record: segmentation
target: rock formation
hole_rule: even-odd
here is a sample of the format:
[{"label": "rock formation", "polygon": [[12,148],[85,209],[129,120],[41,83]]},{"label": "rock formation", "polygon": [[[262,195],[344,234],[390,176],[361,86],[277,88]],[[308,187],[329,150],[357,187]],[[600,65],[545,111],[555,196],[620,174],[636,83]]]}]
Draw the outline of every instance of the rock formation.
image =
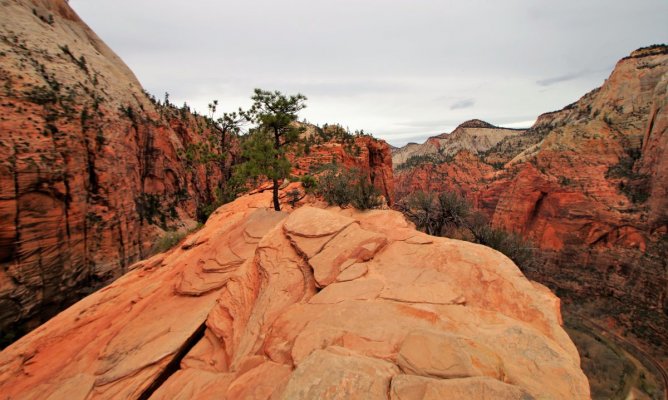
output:
[{"label": "rock formation", "polygon": [[328,164],[336,164],[343,168],[349,169],[353,168],[363,172],[378,189],[390,205],[394,201],[394,182],[393,175],[392,154],[389,146],[384,140],[380,140],[368,135],[350,135],[338,126],[326,126],[324,129],[313,125],[306,125],[307,130],[304,135],[304,139],[307,144],[307,150],[291,157],[294,175],[301,176],[312,174],[317,174],[320,168]]},{"label": "rock formation", "polygon": [[[387,210],[360,212],[350,209],[324,208],[308,196],[294,211],[286,204],[282,213],[271,210],[271,191],[241,197],[217,210],[201,230],[185,239],[178,247],[129,267],[131,271],[105,288],[81,300],[0,353],[0,399],[209,399],[213,398],[296,399],[434,399],[438,398],[513,399],[589,399],[588,383],[579,366],[579,354],[561,326],[559,299],[543,286],[527,280],[510,260],[490,248],[465,242],[428,236],[414,230],[398,212]],[[282,197],[297,184],[283,189]]]},{"label": "rock formation", "polygon": [[486,213],[496,226],[520,233],[537,243],[546,253],[549,260],[537,270],[525,271],[529,277],[546,284],[580,305],[597,318],[612,317],[638,335],[660,347],[668,341],[668,268],[666,263],[668,222],[668,179],[667,128],[668,46],[653,46],[638,50],[620,61],[602,87],[591,92],[562,110],[542,115],[528,132],[505,138],[483,154],[461,153],[450,162],[438,165],[426,163],[395,172],[395,186],[399,197],[418,189],[458,191],[470,199],[476,207]]},{"label": "rock formation", "polygon": [[72,11],[65,0],[14,0],[2,2],[0,22],[0,74],[3,84],[0,88],[0,303],[0,336],[12,335],[11,329],[20,331],[25,321],[29,329],[71,300],[124,273],[130,264],[148,255],[155,239],[166,231],[193,227],[198,206],[210,203],[222,181],[221,164],[229,166],[230,159],[206,164],[191,162],[185,154],[218,134],[206,121],[170,104],[159,104],[145,93],[131,71]]}]

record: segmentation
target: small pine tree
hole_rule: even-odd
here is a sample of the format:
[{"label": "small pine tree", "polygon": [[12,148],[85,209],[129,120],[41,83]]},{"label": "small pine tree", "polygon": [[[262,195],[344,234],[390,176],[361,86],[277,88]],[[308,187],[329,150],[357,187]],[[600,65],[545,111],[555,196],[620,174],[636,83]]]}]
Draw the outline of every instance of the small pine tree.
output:
[{"label": "small pine tree", "polygon": [[252,98],[254,103],[247,114],[248,118],[257,124],[257,128],[253,138],[249,140],[244,152],[249,164],[244,168],[255,177],[262,175],[272,180],[273,186],[273,202],[275,210],[280,211],[280,205],[278,197],[279,181],[289,176],[291,167],[286,155],[285,148],[297,142],[304,128],[297,125],[299,111],[305,108],[306,97],[300,94],[287,96],[278,91],[273,92],[256,89]]}]

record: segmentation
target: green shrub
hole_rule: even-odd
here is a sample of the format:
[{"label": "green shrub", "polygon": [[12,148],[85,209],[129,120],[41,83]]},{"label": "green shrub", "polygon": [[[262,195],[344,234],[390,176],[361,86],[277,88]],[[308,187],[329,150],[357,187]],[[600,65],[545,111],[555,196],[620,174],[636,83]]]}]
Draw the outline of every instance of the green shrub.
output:
[{"label": "green shrub", "polygon": [[315,178],[311,175],[305,175],[300,178],[300,179],[302,186],[308,194],[309,193],[310,193],[317,189],[317,182]]},{"label": "green shrub", "polygon": [[529,241],[527,241],[517,234],[500,229],[491,227],[489,224],[485,224],[472,229],[473,235],[477,243],[490,247],[502,253],[512,260],[521,270],[525,272],[533,269],[538,261],[538,256],[534,247]]},{"label": "green shrub", "polygon": [[43,105],[56,103],[58,99],[56,92],[52,90],[45,86],[36,86],[26,93],[27,99],[32,102],[39,105]]},{"label": "green shrub", "polygon": [[152,254],[162,253],[172,248],[180,242],[189,232],[183,231],[168,231],[155,242],[151,250]]},{"label": "green shrub", "polygon": [[432,235],[442,235],[446,227],[453,227],[458,228],[464,226],[464,219],[469,215],[471,207],[465,199],[455,193],[449,192],[442,192],[437,194],[429,192],[417,191],[408,196],[405,200],[399,203],[398,207],[416,226],[420,230]]},{"label": "green shrub", "polygon": [[317,181],[318,192],[325,200],[328,204],[343,207],[350,205],[361,210],[371,209],[380,207],[382,203],[378,189],[372,183],[369,178],[356,169],[340,169],[335,166],[328,166],[325,171],[319,177]]},{"label": "green shrub", "polygon": [[413,193],[397,204],[397,208],[420,230],[432,235],[443,236],[446,232],[459,231],[465,231],[461,238],[490,247],[502,253],[512,260],[522,271],[532,270],[539,261],[540,257],[533,244],[517,234],[506,231],[502,229],[492,227],[487,219],[482,213],[472,212],[472,206],[462,197],[455,193],[447,192],[435,193],[418,191]]},{"label": "green shrub", "polygon": [[299,200],[302,198],[302,194],[297,188],[293,189],[287,193],[288,197],[288,200],[291,206],[294,208]]}]

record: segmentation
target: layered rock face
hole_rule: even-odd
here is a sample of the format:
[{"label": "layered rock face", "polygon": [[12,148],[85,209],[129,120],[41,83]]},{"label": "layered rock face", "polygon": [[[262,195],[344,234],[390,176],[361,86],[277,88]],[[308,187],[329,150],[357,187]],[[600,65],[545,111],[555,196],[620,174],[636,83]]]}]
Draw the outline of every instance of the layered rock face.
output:
[{"label": "layered rock face", "polygon": [[206,164],[190,162],[183,154],[204,143],[214,134],[205,120],[170,105],[159,105],[147,96],[130,70],[72,11],[65,0],[11,0],[0,4],[0,74],[3,84],[0,88],[0,250],[0,331],[19,328],[27,320],[29,329],[71,300],[126,271],[127,266],[147,255],[155,239],[166,230],[184,229],[195,224],[197,206],[211,202],[216,188],[220,186],[226,160]]},{"label": "layered rock face", "polygon": [[[588,382],[580,369],[577,351],[560,325],[559,300],[544,287],[526,279],[510,260],[489,248],[461,241],[428,236],[414,230],[399,213],[387,210],[360,212],[323,207],[307,197],[295,211],[286,204],[283,212],[272,211],[270,191],[240,198],[215,212],[202,230],[190,236],[175,249],[131,266],[131,271],[107,287],[82,300],[0,353],[0,397],[4,399],[209,399],[213,398],[296,399],[433,399],[437,398],[506,399],[589,399]],[[280,193],[285,197],[292,185]]]},{"label": "layered rock face", "polygon": [[323,165],[334,164],[347,169],[356,169],[369,177],[370,182],[374,184],[390,205],[394,202],[394,184],[392,160],[392,154],[388,144],[384,141],[369,136],[350,137],[349,142],[331,139],[324,143],[311,145],[308,154],[302,154],[291,157],[294,175],[299,176],[307,175],[318,171]]},{"label": "layered rock face", "polygon": [[[663,45],[638,50],[619,62],[608,80],[602,86],[560,111],[542,115],[531,129],[523,134],[504,139],[480,157],[469,155],[455,157],[453,162],[441,165],[422,165],[395,173],[397,192],[401,195],[419,189],[460,191],[491,218],[495,226],[521,233],[538,244],[547,253],[548,261],[536,271],[527,271],[531,278],[543,282],[586,307],[597,317],[613,317],[641,336],[660,346],[668,340],[668,284],[666,259],[668,222],[666,149],[667,125],[668,48]],[[501,162],[506,164],[499,170],[493,170],[492,165]]]},{"label": "layered rock face", "polygon": [[464,150],[474,154],[484,153],[495,146],[501,141],[508,137],[520,136],[526,130],[501,128],[480,120],[471,120],[461,124],[451,133],[445,133],[428,139],[422,144],[411,143],[401,148],[395,148],[392,152],[392,159],[394,168],[400,168],[412,158],[426,158],[431,157],[435,159],[451,157]]}]

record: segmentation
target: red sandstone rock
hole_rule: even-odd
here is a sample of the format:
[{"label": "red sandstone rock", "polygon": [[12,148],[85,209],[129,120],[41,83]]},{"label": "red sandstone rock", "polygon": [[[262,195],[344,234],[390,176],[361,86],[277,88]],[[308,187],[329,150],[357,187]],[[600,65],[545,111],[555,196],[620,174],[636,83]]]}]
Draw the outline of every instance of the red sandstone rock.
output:
[{"label": "red sandstone rock", "polygon": [[333,139],[321,144],[312,145],[308,154],[302,154],[297,157],[292,156],[293,174],[299,176],[312,173],[325,164],[335,163],[340,166],[347,169],[354,168],[368,176],[370,180],[379,190],[389,205],[393,204],[394,198],[394,183],[392,165],[392,154],[388,145],[385,141],[366,136],[352,137],[352,144]]},{"label": "red sandstone rock", "polygon": [[[83,299],[0,353],[0,398],[97,399],[138,397],[143,393],[153,399],[256,398],[260,399],[365,398],[502,398],[589,399],[589,390],[575,347],[561,327],[558,300],[552,293],[526,279],[512,262],[499,253],[479,245],[429,236],[415,231],[398,212],[386,210],[362,211],[304,206],[289,213],[271,211],[271,190],[240,198],[216,211],[204,227],[180,246],[135,265],[132,270],[106,288]],[[350,274],[343,283],[330,279],[317,281],[317,270],[327,260],[327,277],[334,276],[350,260],[355,261],[339,274],[364,264],[365,274]],[[320,259],[333,247],[342,258]],[[223,268],[229,279],[221,279],[219,268],[203,268],[209,264]]]}]

